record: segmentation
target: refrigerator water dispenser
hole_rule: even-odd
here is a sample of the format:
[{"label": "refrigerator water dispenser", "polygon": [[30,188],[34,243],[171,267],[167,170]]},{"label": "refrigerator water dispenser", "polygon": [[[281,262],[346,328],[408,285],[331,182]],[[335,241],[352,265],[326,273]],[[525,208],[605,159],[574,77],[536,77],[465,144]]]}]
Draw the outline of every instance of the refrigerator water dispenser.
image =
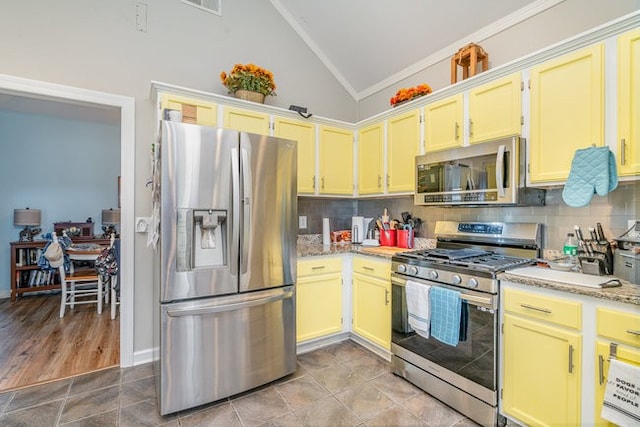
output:
[{"label": "refrigerator water dispenser", "polygon": [[192,269],[207,268],[225,266],[226,262],[225,256],[226,250],[226,211],[209,210],[193,210],[193,227],[192,250],[193,260]]}]

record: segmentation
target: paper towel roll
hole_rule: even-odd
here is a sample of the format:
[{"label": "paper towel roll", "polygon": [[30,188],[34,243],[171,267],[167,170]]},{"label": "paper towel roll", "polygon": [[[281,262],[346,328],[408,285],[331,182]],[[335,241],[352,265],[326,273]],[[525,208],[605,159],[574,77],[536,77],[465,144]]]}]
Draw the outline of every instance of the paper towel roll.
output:
[{"label": "paper towel roll", "polygon": [[330,227],[329,218],[323,218],[322,223],[322,241],[323,245],[330,245]]}]

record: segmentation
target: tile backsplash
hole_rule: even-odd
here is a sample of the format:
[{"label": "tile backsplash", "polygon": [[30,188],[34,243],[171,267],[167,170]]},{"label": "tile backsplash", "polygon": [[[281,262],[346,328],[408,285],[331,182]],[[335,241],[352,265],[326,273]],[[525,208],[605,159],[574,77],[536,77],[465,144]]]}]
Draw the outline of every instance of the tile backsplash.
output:
[{"label": "tile backsplash", "polygon": [[307,229],[300,229],[298,234],[317,234],[322,232],[322,217],[330,218],[331,230],[351,229],[351,216],[378,217],[386,207],[391,218],[401,219],[401,213],[406,211],[423,220],[423,224],[416,232],[418,237],[433,238],[435,223],[440,220],[471,221],[536,222],[544,224],[543,247],[547,249],[560,249],[568,232],[572,232],[574,225],[579,225],[585,233],[588,227],[594,227],[600,221],[608,240],[619,236],[627,230],[627,220],[640,219],[640,185],[636,182],[620,182],[617,189],[603,197],[594,195],[589,205],[581,208],[573,208],[566,205],[562,199],[562,188],[547,190],[546,206],[518,207],[426,207],[413,205],[413,196],[373,199],[335,199],[298,197],[298,214],[307,216]]}]

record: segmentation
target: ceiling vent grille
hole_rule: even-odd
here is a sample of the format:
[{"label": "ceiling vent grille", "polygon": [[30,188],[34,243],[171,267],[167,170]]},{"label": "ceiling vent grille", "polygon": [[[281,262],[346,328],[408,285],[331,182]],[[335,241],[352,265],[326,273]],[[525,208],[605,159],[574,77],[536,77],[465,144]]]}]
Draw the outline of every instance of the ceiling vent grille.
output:
[{"label": "ceiling vent grille", "polygon": [[222,0],[182,0],[183,3],[191,5],[196,7],[204,11],[212,13],[222,17],[222,13],[221,9],[222,5]]}]

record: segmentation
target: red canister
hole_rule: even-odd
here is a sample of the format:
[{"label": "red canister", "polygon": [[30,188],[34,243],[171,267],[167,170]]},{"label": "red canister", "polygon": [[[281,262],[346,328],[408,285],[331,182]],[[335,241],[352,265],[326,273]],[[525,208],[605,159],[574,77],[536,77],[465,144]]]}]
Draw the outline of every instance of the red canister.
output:
[{"label": "red canister", "polygon": [[397,231],[399,230],[393,229],[383,229],[385,230],[380,230],[380,245],[383,246],[396,246],[397,240]]}]

